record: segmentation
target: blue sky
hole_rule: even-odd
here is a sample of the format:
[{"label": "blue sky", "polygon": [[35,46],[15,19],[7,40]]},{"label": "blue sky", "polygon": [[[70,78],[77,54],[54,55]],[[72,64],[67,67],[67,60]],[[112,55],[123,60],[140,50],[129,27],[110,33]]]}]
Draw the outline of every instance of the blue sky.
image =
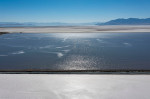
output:
[{"label": "blue sky", "polygon": [[140,18],[146,18],[150,17],[150,0],[0,0],[0,22],[64,22],[73,23],[92,22],[102,22],[118,18],[127,18],[131,17]]}]

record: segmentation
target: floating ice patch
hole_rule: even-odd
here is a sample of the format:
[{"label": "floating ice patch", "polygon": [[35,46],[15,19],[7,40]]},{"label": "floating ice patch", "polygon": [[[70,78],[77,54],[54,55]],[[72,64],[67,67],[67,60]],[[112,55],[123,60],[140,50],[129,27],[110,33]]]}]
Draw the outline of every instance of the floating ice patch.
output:
[{"label": "floating ice patch", "polygon": [[26,52],[22,51],[19,51],[11,53],[15,55],[16,54],[24,54]]},{"label": "floating ice patch", "polygon": [[59,52],[58,51],[57,55],[59,58],[63,57],[63,54]]}]

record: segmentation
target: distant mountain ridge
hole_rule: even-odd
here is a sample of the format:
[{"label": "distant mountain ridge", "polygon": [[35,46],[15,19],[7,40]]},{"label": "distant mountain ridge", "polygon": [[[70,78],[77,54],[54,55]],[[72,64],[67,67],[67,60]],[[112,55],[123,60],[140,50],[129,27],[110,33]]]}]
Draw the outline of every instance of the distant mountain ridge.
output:
[{"label": "distant mountain ridge", "polygon": [[90,25],[94,25],[98,22],[84,23],[64,23],[58,22],[44,23],[30,22],[18,23],[20,22],[16,23],[18,22],[0,22],[0,27],[26,27],[30,26],[28,27],[41,26],[85,26]]},{"label": "distant mountain ridge", "polygon": [[129,18],[127,19],[121,18],[113,20],[103,23],[98,23],[95,25],[150,25],[150,18],[143,19],[135,18]]},{"label": "distant mountain ridge", "polygon": [[0,22],[0,27],[16,27],[20,26],[18,27],[29,26],[34,26],[30,23],[23,23],[11,22]]},{"label": "distant mountain ridge", "polygon": [[150,18],[143,19],[135,18],[130,18],[126,19],[122,18],[118,18],[120,19],[111,20],[107,22],[102,23],[98,22],[82,23],[65,23],[57,22],[45,23],[29,22],[21,22],[23,23],[15,22],[0,22],[0,27],[27,27],[42,26],[84,26],[99,25],[150,25]]}]

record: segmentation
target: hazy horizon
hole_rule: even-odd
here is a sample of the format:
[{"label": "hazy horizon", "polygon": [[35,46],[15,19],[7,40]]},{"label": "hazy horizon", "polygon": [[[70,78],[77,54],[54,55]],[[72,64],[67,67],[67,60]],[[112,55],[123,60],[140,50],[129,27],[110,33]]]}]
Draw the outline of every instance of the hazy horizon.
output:
[{"label": "hazy horizon", "polygon": [[[31,21],[27,22],[19,22],[11,21],[13,22],[3,21],[5,22],[1,21],[0,22],[1,23],[32,23],[30,24],[34,23],[38,23],[38,24],[42,23],[46,24],[51,23],[55,23],[53,24],[57,23],[60,24],[58,23],[63,24],[90,24],[94,23],[92,24],[97,23],[103,23],[108,22],[113,20],[122,19],[132,19],[130,18],[116,18],[118,19],[114,19],[102,22],[99,21],[95,22],[29,22]],[[145,18],[135,18],[138,19],[148,19],[149,17]]]},{"label": "hazy horizon", "polygon": [[150,1],[148,0],[0,0],[0,14],[1,12],[0,18],[0,22],[29,22],[48,23],[54,22],[69,23],[81,23],[100,22],[105,22],[113,19],[122,18],[147,18],[150,16],[149,12],[150,6]]}]

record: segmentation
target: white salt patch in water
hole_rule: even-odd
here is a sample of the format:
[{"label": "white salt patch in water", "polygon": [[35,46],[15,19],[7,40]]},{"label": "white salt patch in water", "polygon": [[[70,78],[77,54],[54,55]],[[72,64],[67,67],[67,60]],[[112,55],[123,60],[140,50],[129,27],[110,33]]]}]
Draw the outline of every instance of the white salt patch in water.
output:
[{"label": "white salt patch in water", "polygon": [[19,51],[11,53],[15,55],[16,54],[24,54],[26,52],[22,51]]},{"label": "white salt patch in water", "polygon": [[97,41],[102,42],[104,40],[98,39],[96,39]]},{"label": "white salt patch in water", "polygon": [[45,52],[48,53],[56,54],[58,58],[60,58],[64,56],[64,54],[60,52]]},{"label": "white salt patch in water", "polygon": [[127,46],[132,46],[132,44],[128,43],[124,42],[126,43],[122,43]]},{"label": "white salt patch in water", "polygon": [[59,49],[69,47],[71,45],[65,45],[67,46],[61,46],[63,47],[59,46],[61,47],[55,47]]},{"label": "white salt patch in water", "polygon": [[57,55],[59,58],[63,57],[64,55],[62,53],[58,52]]}]

